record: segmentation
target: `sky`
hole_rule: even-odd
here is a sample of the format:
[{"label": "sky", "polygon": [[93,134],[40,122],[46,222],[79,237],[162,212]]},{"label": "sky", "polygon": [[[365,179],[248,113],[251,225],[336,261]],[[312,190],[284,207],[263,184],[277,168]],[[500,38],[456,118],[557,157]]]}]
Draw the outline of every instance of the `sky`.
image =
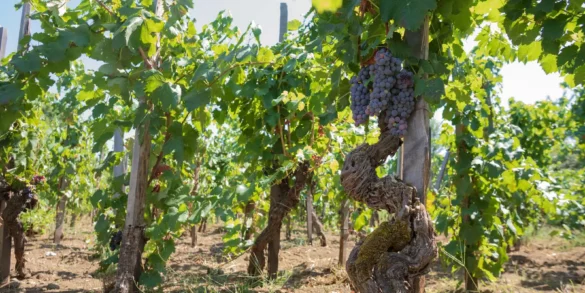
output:
[{"label": "sky", "polygon": [[[197,19],[197,28],[214,20],[218,13],[223,10],[229,11],[234,19],[234,24],[244,30],[252,20],[262,28],[261,42],[266,45],[275,44],[278,40],[280,7],[280,3],[284,2],[288,4],[289,19],[301,19],[311,6],[311,0],[195,0],[195,6],[191,15]],[[558,74],[546,75],[537,63],[533,62],[526,64],[516,62],[504,65],[501,71],[503,78],[502,102],[506,105],[509,98],[513,97],[526,103],[530,103],[550,97],[554,99],[561,97],[563,92],[560,86],[562,79]],[[14,6],[18,0],[0,0],[0,26],[8,28],[8,43],[6,49],[6,55],[16,50],[21,15],[21,11],[15,11]],[[36,23],[32,23],[32,33],[39,32],[40,26]],[[76,6],[80,0],[70,0],[68,6]],[[474,42],[471,38],[466,43],[473,47]],[[97,67],[97,62],[93,65]]]}]

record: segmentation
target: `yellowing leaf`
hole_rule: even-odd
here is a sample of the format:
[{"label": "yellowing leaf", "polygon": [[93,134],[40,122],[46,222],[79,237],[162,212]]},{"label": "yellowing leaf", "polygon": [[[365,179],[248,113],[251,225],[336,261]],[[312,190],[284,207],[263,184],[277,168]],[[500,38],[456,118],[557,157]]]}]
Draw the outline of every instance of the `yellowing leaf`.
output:
[{"label": "yellowing leaf", "polygon": [[216,55],[220,55],[228,51],[228,46],[225,44],[219,44],[221,45],[216,45],[212,46],[212,50],[215,54]]},{"label": "yellowing leaf", "polygon": [[260,49],[257,58],[258,62],[263,62],[268,63],[272,62],[274,58],[274,54],[273,53],[270,49],[263,47],[261,48]]},{"label": "yellowing leaf", "polygon": [[339,169],[339,162],[338,164],[337,160],[332,160],[329,165],[330,165],[331,171],[334,173],[338,171]]},{"label": "yellowing leaf", "polygon": [[335,11],[341,7],[342,5],[343,0],[312,0],[312,4],[316,9],[318,13],[321,13],[327,11]]},{"label": "yellowing leaf", "polygon": [[301,102],[298,103],[298,109],[299,111],[303,111],[305,107],[305,103],[301,101]]}]

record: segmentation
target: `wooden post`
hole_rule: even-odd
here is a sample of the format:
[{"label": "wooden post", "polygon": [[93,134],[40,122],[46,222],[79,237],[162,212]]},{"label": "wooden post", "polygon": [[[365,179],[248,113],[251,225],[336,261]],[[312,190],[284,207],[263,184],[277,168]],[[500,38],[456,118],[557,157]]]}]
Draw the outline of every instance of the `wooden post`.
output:
[{"label": "wooden post", "polygon": [[[131,292],[138,292],[137,284],[142,272],[142,253],[144,249],[145,241],[143,228],[145,227],[144,212],[146,203],[146,194],[148,186],[148,173],[149,161],[151,150],[151,137],[149,131],[149,120],[136,127],[131,168],[130,183],[130,189],[127,202],[127,211],[122,242],[121,244],[116,283],[114,291],[122,293]],[[163,0],[155,0],[153,4],[155,8],[155,15],[159,16],[163,15]],[[159,56],[155,55],[149,62],[144,61],[146,69],[153,69],[152,64],[158,64],[157,60]],[[139,103],[144,104],[147,102],[145,98],[141,98]]]},{"label": "wooden post", "polygon": [[[124,150],[124,146],[123,142],[124,142],[123,134],[122,130],[119,127],[115,129],[114,136],[114,152],[118,153],[122,153]],[[124,175],[126,171],[125,168],[126,167],[124,161],[121,161],[118,165],[114,166],[113,171],[114,178]],[[117,198],[121,195],[117,193],[116,192],[112,197]]]},{"label": "wooden post", "polygon": [[446,168],[446,166],[449,160],[450,155],[450,151],[448,150],[445,155],[444,159],[442,163],[440,171],[435,184],[435,190],[439,191],[443,179]]},{"label": "wooden post", "polygon": [[29,35],[31,34],[30,27],[30,18],[29,18],[31,10],[31,4],[29,3],[24,3],[22,7],[22,12],[20,28],[19,35],[19,39],[18,50],[20,51],[22,48],[22,44],[20,44],[20,42],[24,37]]},{"label": "wooden post", "polygon": [[0,60],[4,58],[5,56],[7,40],[7,35],[8,31],[7,29],[0,26]]},{"label": "wooden post", "polygon": [[280,25],[279,38],[279,42],[282,42],[287,31],[288,17],[288,10],[287,3],[282,2],[284,3],[280,3]]},{"label": "wooden post", "polygon": [[308,244],[312,246],[312,240],[313,224],[312,220],[313,208],[313,181],[312,183],[313,178],[311,178],[306,198],[307,221],[307,228]]},{"label": "wooden post", "polygon": [[55,222],[56,224],[54,234],[54,242],[58,247],[63,236],[63,231],[65,216],[65,212],[67,200],[67,196],[65,195],[64,191],[67,187],[67,182],[65,178],[61,177],[59,181],[59,189],[61,196],[56,208],[56,218]]},{"label": "wooden post", "polygon": [[[405,136],[403,145],[401,149],[402,160],[400,164],[404,182],[408,183],[416,188],[418,196],[422,204],[426,204],[426,193],[429,185],[430,161],[430,150],[429,145],[430,135],[429,131],[430,121],[430,109],[423,97],[418,97],[414,111],[408,120],[409,130]],[[429,31],[429,18],[427,17],[421,27],[415,31],[406,31],[405,35],[405,39],[414,56],[420,59],[428,59]],[[421,276],[415,282],[414,292],[419,293],[424,292],[425,282],[425,277]]]},{"label": "wooden post", "polygon": [[348,223],[349,219],[349,200],[345,198],[342,203],[341,210],[341,226],[340,241],[339,260],[338,262],[339,266],[344,267],[348,256],[347,254],[347,250],[349,235],[349,227]]}]

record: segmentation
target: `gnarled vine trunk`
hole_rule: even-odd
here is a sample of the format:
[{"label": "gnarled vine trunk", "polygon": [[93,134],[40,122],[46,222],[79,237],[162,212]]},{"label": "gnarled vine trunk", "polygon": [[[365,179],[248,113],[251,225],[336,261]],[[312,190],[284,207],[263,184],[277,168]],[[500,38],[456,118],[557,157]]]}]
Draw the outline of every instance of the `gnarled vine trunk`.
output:
[{"label": "gnarled vine trunk", "polygon": [[54,238],[53,240],[56,245],[60,245],[60,242],[63,237],[63,232],[65,217],[65,212],[67,200],[67,196],[63,192],[67,185],[65,178],[60,178],[59,187],[59,191],[62,193],[59,201],[56,207],[56,212]]},{"label": "gnarled vine trunk", "polygon": [[27,188],[20,190],[14,190],[2,179],[0,179],[0,195],[1,199],[5,204],[5,208],[2,213],[3,235],[2,264],[0,267],[0,274],[2,281],[2,286],[10,282],[10,269],[11,241],[13,241],[14,245],[16,263],[15,268],[18,278],[25,278],[25,260],[24,256],[26,240],[24,228],[18,217],[25,210],[34,208],[37,203],[36,196]]},{"label": "gnarled vine trunk", "polygon": [[269,262],[268,273],[270,278],[275,278],[278,271],[278,254],[280,247],[280,233],[283,220],[286,216],[300,201],[300,192],[305,185],[308,179],[308,174],[309,164],[305,162],[298,166],[294,173],[294,186],[289,186],[290,175],[271,187],[269,217],[266,228],[262,231],[256,239],[251,249],[251,254],[248,267],[248,274],[255,276],[261,274],[265,266],[266,262],[264,252],[269,245]]},{"label": "gnarled vine trunk", "polygon": [[245,207],[245,217],[246,221],[250,221],[251,222],[248,228],[246,228],[244,235],[244,239],[247,240],[251,240],[255,232],[255,219],[254,214],[256,206],[256,202],[249,200],[251,201],[248,201]]},{"label": "gnarled vine trunk", "polygon": [[316,233],[320,240],[320,244],[322,247],[326,247],[327,245],[326,237],[324,233],[324,230],[323,225],[317,216],[316,212],[313,209],[311,214],[312,222],[312,228]]},{"label": "gnarled vine trunk", "polygon": [[429,216],[423,204],[419,201],[415,188],[392,176],[379,178],[376,173],[376,168],[382,164],[389,155],[394,155],[403,142],[400,138],[387,134],[384,117],[379,117],[381,133],[378,143],[372,145],[364,144],[359,146],[347,155],[341,174],[341,182],[348,195],[355,200],[365,203],[369,207],[376,210],[385,210],[394,215],[394,219],[381,223],[377,229],[356,245],[350,254],[346,267],[352,286],[359,292],[365,293],[374,292],[414,292],[416,285],[414,280],[426,273],[430,264],[437,254],[437,249],[434,230]]}]

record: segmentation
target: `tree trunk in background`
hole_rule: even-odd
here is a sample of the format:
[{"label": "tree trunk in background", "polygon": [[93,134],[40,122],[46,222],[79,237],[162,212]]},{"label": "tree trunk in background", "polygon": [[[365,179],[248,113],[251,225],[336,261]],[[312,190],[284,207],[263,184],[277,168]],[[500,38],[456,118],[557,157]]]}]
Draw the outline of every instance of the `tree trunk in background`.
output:
[{"label": "tree trunk in background", "polygon": [[53,240],[55,245],[60,245],[60,242],[63,237],[63,229],[65,217],[65,213],[67,200],[67,196],[65,195],[64,191],[67,187],[66,179],[60,177],[59,190],[62,195],[56,207],[56,215],[54,236]]},{"label": "tree trunk in background", "polygon": [[318,236],[320,240],[320,244],[322,247],[326,247],[327,245],[326,237],[324,233],[324,230],[323,225],[318,218],[316,213],[313,209],[312,213],[312,228],[314,229]]},{"label": "tree trunk in background", "polygon": [[197,244],[197,229],[196,225],[191,225],[190,229],[191,243],[191,247],[195,247]]},{"label": "tree trunk in background", "polygon": [[276,279],[278,272],[279,262],[280,240],[280,228],[274,231],[271,237],[271,239],[268,245],[268,277],[272,280]]},{"label": "tree trunk in background", "polygon": [[199,226],[198,232],[204,233],[205,231],[206,233],[206,224],[208,220],[208,217],[204,217],[203,216],[202,221]]},{"label": "tree trunk in background", "polygon": [[300,192],[305,185],[308,179],[308,174],[309,163],[305,162],[298,166],[294,173],[294,186],[289,186],[290,175],[271,187],[269,216],[267,226],[259,235],[251,248],[251,255],[249,259],[248,273],[253,276],[260,275],[265,266],[265,260],[264,251],[270,243],[269,254],[269,277],[275,277],[278,270],[278,253],[280,246],[280,233],[283,220],[286,216],[300,201]]},{"label": "tree trunk in background", "polygon": [[287,213],[286,220],[285,237],[286,240],[289,241],[292,239],[292,219],[290,215],[288,214]]},{"label": "tree trunk in background", "polygon": [[345,265],[347,258],[347,251],[349,235],[349,200],[345,199],[342,203],[340,211],[341,217],[340,245],[339,256],[339,260],[338,262],[339,266],[345,267]]},{"label": "tree trunk in background", "polygon": [[246,240],[250,240],[252,239],[255,232],[255,216],[254,218],[255,209],[256,205],[254,201],[248,201],[245,208],[245,219],[246,221],[250,221],[250,225],[246,228],[244,238]]},{"label": "tree trunk in background", "polygon": [[77,219],[77,213],[73,213],[71,214],[70,223],[70,227],[73,228],[75,227]]},{"label": "tree trunk in background", "polygon": [[[6,227],[6,224],[3,220],[2,227],[3,225],[2,234],[2,246],[0,266],[0,287],[10,284],[10,278],[11,256],[11,252],[12,246],[10,233],[8,227]],[[6,202],[2,200],[2,206],[4,207],[6,206]]]}]

